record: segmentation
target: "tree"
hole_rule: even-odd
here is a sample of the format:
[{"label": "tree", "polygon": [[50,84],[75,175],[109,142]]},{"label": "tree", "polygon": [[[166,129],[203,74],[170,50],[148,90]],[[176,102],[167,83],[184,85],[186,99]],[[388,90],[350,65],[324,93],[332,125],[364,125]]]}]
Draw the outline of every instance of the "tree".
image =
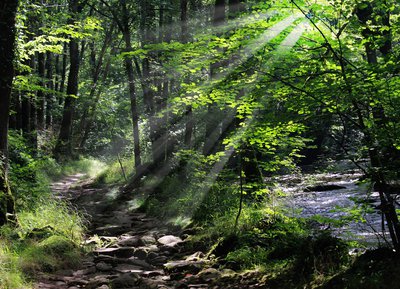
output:
[{"label": "tree", "polygon": [[[62,155],[66,156],[72,154],[72,126],[75,102],[75,100],[78,94],[78,79],[80,62],[79,55],[79,44],[78,39],[71,37],[69,44],[70,64],[67,87],[62,120],[59,135],[55,149],[55,154],[59,157]],[[69,24],[74,24],[80,12],[82,11],[83,7],[79,0],[69,0],[69,10],[71,14],[71,18],[69,20]]]},{"label": "tree", "polygon": [[[381,203],[380,208],[385,219],[394,247],[400,250],[400,226],[396,211],[396,203],[390,183],[396,181],[398,173],[397,158],[399,154],[399,135],[394,124],[399,122],[400,116],[395,108],[399,101],[398,89],[399,83],[395,76],[398,67],[395,63],[396,56],[392,48],[392,31],[395,25],[389,20],[394,7],[387,1],[349,1],[343,6],[336,7],[332,10],[315,6],[314,12],[316,16],[308,18],[316,32],[313,36],[314,43],[305,41],[303,53],[291,56],[292,61],[287,60],[287,70],[275,69],[273,78],[283,83],[294,97],[287,102],[289,111],[297,111],[308,119],[333,119],[330,123],[340,129],[339,140],[335,135],[331,136],[343,149],[348,158],[352,159],[365,173],[370,179],[373,187],[379,194]],[[360,137],[361,146],[349,149],[348,130],[358,131]],[[356,160],[361,156],[368,158],[370,165],[366,168]],[[362,39],[363,47],[354,45],[354,38]],[[296,2],[292,1],[306,16],[308,14]],[[282,91],[277,94],[289,95]],[[338,20],[336,15],[341,15]]]},{"label": "tree", "polygon": [[0,225],[4,225],[12,219],[15,214],[14,203],[8,182],[7,176],[8,156],[8,126],[9,114],[11,91],[14,73],[15,37],[16,33],[15,24],[16,15],[18,4],[18,0],[5,0],[0,3]]}]

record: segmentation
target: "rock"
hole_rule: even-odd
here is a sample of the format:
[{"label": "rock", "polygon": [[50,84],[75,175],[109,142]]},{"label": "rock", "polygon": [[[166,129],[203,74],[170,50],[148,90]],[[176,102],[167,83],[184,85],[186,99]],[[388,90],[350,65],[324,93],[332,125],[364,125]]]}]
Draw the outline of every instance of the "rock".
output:
[{"label": "rock", "polygon": [[114,236],[99,236],[100,240],[104,242],[110,243],[114,243],[117,242],[118,238]]},{"label": "rock", "polygon": [[145,261],[140,259],[130,258],[129,259],[125,260],[129,262],[129,264],[136,265],[146,269],[151,270],[153,269],[153,266],[152,266]]},{"label": "rock", "polygon": [[198,261],[205,257],[205,254],[203,252],[199,251],[197,252],[196,252],[189,256],[184,260],[188,261]]},{"label": "rock", "polygon": [[157,257],[152,257],[151,260],[148,256],[147,261],[150,263],[154,265],[158,265],[159,266],[165,264],[167,262],[168,258],[164,256],[155,256]]},{"label": "rock", "polygon": [[238,273],[231,269],[223,269],[221,272],[222,276],[237,276]]},{"label": "rock", "polygon": [[116,236],[125,233],[125,232],[130,229],[126,226],[120,225],[113,225],[109,224],[109,225],[99,227],[93,230],[93,233],[98,235],[109,236]]},{"label": "rock", "polygon": [[55,285],[58,287],[62,287],[66,285],[66,283],[62,281],[59,281],[55,282]]},{"label": "rock", "polygon": [[306,187],[304,190],[304,192],[317,192],[328,191],[344,189],[347,187],[331,184],[327,184],[329,185],[318,185]]},{"label": "rock", "polygon": [[139,237],[137,236],[132,236],[125,238],[119,241],[118,244],[118,245],[123,247],[128,246],[135,247],[139,247],[142,243]]},{"label": "rock", "polygon": [[132,220],[141,221],[147,216],[143,213],[135,213],[137,212],[130,214],[131,221]]},{"label": "rock", "polygon": [[101,286],[104,285],[108,285],[110,281],[109,279],[104,276],[95,276],[95,277],[89,280],[85,287],[87,289],[96,289]]},{"label": "rock", "polygon": [[94,253],[100,254],[117,257],[122,258],[128,258],[132,256],[133,256],[135,250],[131,247],[121,247],[117,248],[103,248],[94,250]]},{"label": "rock", "polygon": [[125,288],[135,288],[136,284],[140,278],[137,274],[133,273],[125,273],[116,278],[111,281],[111,284],[112,288],[116,288],[120,289]]},{"label": "rock", "polygon": [[57,271],[57,274],[65,276],[73,276],[74,272],[73,270],[69,269],[65,270],[63,270]]},{"label": "rock", "polygon": [[197,274],[203,268],[206,263],[205,261],[195,261],[191,262],[191,261],[180,260],[178,261],[174,261],[164,264],[165,269],[169,272],[174,273],[178,272],[187,273]]},{"label": "rock", "polygon": [[96,267],[94,263],[91,264],[94,264],[89,267],[85,269],[76,271],[73,274],[73,276],[82,276],[91,274],[96,272]]},{"label": "rock", "polygon": [[163,286],[164,284],[165,283],[161,280],[145,279],[141,279],[138,288],[143,289],[157,289]]},{"label": "rock", "polygon": [[111,288],[107,285],[103,285],[97,288],[98,289],[109,289]]},{"label": "rock", "polygon": [[133,256],[139,259],[143,259],[142,260],[146,259],[148,254],[146,250],[143,248],[138,248],[134,251]]},{"label": "rock", "polygon": [[144,271],[142,275],[143,277],[150,278],[157,276],[162,276],[164,274],[163,270],[154,270],[152,271]]},{"label": "rock", "polygon": [[117,257],[106,255],[98,255],[97,257],[96,255],[94,260],[96,263],[101,262],[105,262],[114,265],[118,264],[119,261]]},{"label": "rock", "polygon": [[166,246],[173,247],[182,242],[184,241],[180,238],[172,235],[167,235],[158,239],[157,242],[161,244]]},{"label": "rock", "polygon": [[150,261],[155,259],[161,256],[157,253],[155,252],[149,252],[147,255],[146,261]]},{"label": "rock", "polygon": [[143,272],[143,268],[139,266],[130,264],[119,264],[113,269],[116,271],[122,273],[134,273],[139,274]]},{"label": "rock", "polygon": [[170,255],[178,252],[178,250],[177,246],[173,246],[161,245],[159,248],[160,252],[162,252],[166,255]]},{"label": "rock", "polygon": [[156,243],[156,239],[151,235],[145,235],[140,238],[141,242],[142,245],[145,246],[152,245]]},{"label": "rock", "polygon": [[157,245],[151,245],[147,247],[146,247],[148,252],[159,252],[160,250]]},{"label": "rock", "polygon": [[96,264],[96,269],[100,271],[108,271],[112,270],[113,266],[104,262],[100,262]]},{"label": "rock", "polygon": [[88,281],[78,278],[74,279],[71,279],[67,281],[68,286],[86,286],[88,283]]},{"label": "rock", "polygon": [[203,280],[204,281],[209,281],[215,279],[217,279],[221,277],[221,272],[214,268],[207,268],[198,273],[197,276]]},{"label": "rock", "polygon": [[196,289],[200,288],[202,289],[206,289],[211,288],[207,285],[209,284],[188,284],[187,287],[189,289]]}]

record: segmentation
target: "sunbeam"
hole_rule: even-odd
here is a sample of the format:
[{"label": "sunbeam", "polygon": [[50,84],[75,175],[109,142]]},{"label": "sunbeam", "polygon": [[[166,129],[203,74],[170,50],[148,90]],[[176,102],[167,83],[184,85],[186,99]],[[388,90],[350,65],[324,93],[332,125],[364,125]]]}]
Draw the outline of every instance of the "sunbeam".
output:
[{"label": "sunbeam", "polygon": [[[235,150],[230,144],[223,152],[219,159],[213,166],[204,178],[201,186],[201,190],[196,193],[197,198],[191,211],[193,214],[206,197],[213,185],[219,174],[224,168],[229,159]],[[280,57],[281,53],[291,50],[300,38],[301,36],[308,27],[308,23],[302,22],[294,28],[280,44],[275,51],[271,52],[269,60],[264,63],[263,67],[267,69],[273,64],[275,64],[280,61],[284,61]],[[243,123],[245,123],[235,131],[234,139],[241,139],[241,136],[247,132],[256,118],[258,111],[254,110],[250,118],[249,116]],[[156,182],[153,182],[153,186],[157,186],[162,183],[165,177],[168,176],[172,169],[171,164],[167,163],[158,168],[156,173],[157,177]],[[236,120],[236,115],[232,113],[233,114],[224,115],[225,129]],[[223,127],[221,126],[216,126],[213,133],[217,134],[220,136],[224,134]],[[167,191],[173,191],[177,193],[181,190],[172,186],[162,188]],[[273,32],[264,37],[266,39],[270,39],[277,32]],[[181,124],[183,117],[174,119],[176,124]],[[199,149],[202,141],[197,140],[197,144],[196,149]],[[220,140],[219,137],[213,145],[217,145]],[[185,186],[184,181],[180,186]],[[206,118],[208,114],[204,114],[204,118]],[[185,216],[189,219],[193,216]],[[292,23],[292,19],[287,21],[288,22]],[[165,141],[166,137],[161,136]],[[187,168],[186,166],[183,170]]]}]

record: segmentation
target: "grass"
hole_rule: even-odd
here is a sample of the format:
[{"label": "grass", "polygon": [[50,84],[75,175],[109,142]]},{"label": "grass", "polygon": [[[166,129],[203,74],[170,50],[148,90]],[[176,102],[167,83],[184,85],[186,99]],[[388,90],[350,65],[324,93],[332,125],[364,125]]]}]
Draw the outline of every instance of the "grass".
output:
[{"label": "grass", "polygon": [[100,184],[121,184],[126,182],[124,175],[128,178],[134,173],[134,157],[124,157],[119,159],[115,160],[109,164],[102,170],[97,173],[96,178],[96,182]]},{"label": "grass", "polygon": [[94,159],[81,158],[61,165],[49,157],[34,158],[29,154],[29,150],[21,138],[15,137],[10,146],[10,178],[13,192],[15,196],[18,221],[18,226],[5,225],[0,228],[0,289],[29,289],[34,287],[35,278],[40,273],[51,273],[66,268],[70,269],[75,268],[79,265],[84,248],[82,246],[86,222],[84,216],[66,200],[55,199],[49,187],[52,181],[71,174],[81,173],[90,178],[95,178],[107,167],[104,163]]},{"label": "grass", "polygon": [[83,235],[85,228],[84,219],[77,211],[72,209],[67,203],[50,199],[46,201],[42,199],[34,208],[20,211],[18,215],[19,225],[17,228],[9,226],[3,226],[0,231],[0,288],[5,289],[9,289],[32,288],[33,279],[37,274],[42,272],[49,273],[62,269],[78,267],[81,259]]},{"label": "grass", "polygon": [[44,174],[45,177],[48,177],[52,180],[61,178],[61,177],[78,173],[82,173],[91,178],[95,178],[103,173],[108,167],[105,163],[99,160],[92,158],[80,158],[76,160],[71,160],[66,163],[61,165],[57,163],[54,159],[49,158],[44,160],[39,166],[39,171]]}]

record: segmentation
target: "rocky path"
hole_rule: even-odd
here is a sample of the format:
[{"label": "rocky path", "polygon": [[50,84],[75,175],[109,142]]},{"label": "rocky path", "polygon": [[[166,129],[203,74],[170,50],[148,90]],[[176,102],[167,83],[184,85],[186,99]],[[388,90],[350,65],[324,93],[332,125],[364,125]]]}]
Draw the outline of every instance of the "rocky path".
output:
[{"label": "rocky path", "polygon": [[189,246],[187,241],[190,236],[190,230],[182,231],[167,226],[160,221],[135,211],[130,211],[124,206],[110,206],[110,202],[107,196],[109,189],[101,188],[95,188],[81,180],[82,175],[74,175],[52,185],[52,189],[60,198],[67,198],[79,208],[87,213],[90,219],[89,234],[86,240],[86,246],[92,246],[93,250],[86,256],[79,270],[68,270],[43,276],[35,288],[40,289],[75,289],[80,288],[95,289],[146,288],[266,288],[257,281],[261,278],[254,273],[240,274],[230,269],[220,269],[217,264],[206,257],[204,252],[198,251]]}]

